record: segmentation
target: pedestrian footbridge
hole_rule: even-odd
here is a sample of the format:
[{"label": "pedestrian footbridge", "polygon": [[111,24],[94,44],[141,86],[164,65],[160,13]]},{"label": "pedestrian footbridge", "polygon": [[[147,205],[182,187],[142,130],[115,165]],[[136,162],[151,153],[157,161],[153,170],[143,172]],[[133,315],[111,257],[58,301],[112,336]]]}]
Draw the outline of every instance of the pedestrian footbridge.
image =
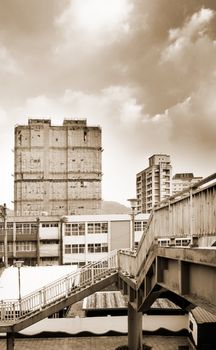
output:
[{"label": "pedestrian footbridge", "polygon": [[0,332],[7,332],[7,350],[14,350],[14,337],[15,333],[49,316],[95,292],[100,290],[113,283],[128,297],[128,344],[130,350],[141,349],[142,315],[158,297],[167,297],[183,308],[189,309],[198,305],[210,312],[216,314],[216,180],[216,173],[179,194],[164,201],[154,208],[149,220],[147,229],[142,238],[137,250],[133,251],[128,249],[110,252],[106,259],[87,265],[73,273],[62,278],[18,300],[4,300],[0,305]]}]

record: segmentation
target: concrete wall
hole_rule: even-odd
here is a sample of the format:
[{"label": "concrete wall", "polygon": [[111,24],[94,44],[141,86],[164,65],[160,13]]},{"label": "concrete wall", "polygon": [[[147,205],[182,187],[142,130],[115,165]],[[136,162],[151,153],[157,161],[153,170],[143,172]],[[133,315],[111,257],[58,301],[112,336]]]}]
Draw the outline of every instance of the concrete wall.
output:
[{"label": "concrete wall", "polygon": [[111,250],[115,249],[128,248],[130,247],[130,221],[112,221],[110,224],[111,228],[110,228],[112,233],[110,238]]},{"label": "concrete wall", "polygon": [[[111,330],[123,333],[127,333],[128,329],[127,316],[108,316],[106,317],[93,317],[80,318],[78,317],[74,318],[46,319],[39,322],[25,329],[20,332],[22,334],[29,335],[33,335],[42,332],[66,332],[70,334],[76,334],[80,332],[85,331],[91,332],[97,334],[102,334],[107,332]],[[148,315],[143,315],[142,329],[146,331],[155,331],[160,328],[164,328],[174,332],[184,329],[187,329],[188,317],[187,315],[170,316]]]},{"label": "concrete wall", "polygon": [[98,127],[88,127],[85,122],[75,124],[65,121],[63,126],[51,126],[51,121],[47,122],[43,120],[33,121],[27,126],[17,126],[15,129],[15,162],[14,185],[14,193],[15,209],[16,215],[32,215],[39,216],[41,211],[45,211],[52,215],[80,214],[85,213],[91,214],[95,213],[100,209],[101,203],[101,129]]}]

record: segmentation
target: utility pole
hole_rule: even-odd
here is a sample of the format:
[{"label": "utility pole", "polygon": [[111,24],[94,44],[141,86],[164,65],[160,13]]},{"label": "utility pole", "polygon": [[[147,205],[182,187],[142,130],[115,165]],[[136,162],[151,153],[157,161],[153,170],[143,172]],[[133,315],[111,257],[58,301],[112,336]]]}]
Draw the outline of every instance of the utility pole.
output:
[{"label": "utility pole", "polygon": [[0,205],[0,215],[3,219],[4,225],[4,263],[5,267],[8,267],[8,247],[7,230],[7,210],[6,203],[2,204],[4,205]]},{"label": "utility pole", "polygon": [[137,198],[132,198],[127,200],[130,202],[131,210],[132,210],[131,217],[132,228],[131,229],[131,249],[134,250],[135,248],[135,211],[137,204]]},{"label": "utility pole", "polygon": [[36,249],[37,253],[37,266],[41,265],[40,264],[40,220],[39,216],[36,220],[37,224],[37,251]]}]

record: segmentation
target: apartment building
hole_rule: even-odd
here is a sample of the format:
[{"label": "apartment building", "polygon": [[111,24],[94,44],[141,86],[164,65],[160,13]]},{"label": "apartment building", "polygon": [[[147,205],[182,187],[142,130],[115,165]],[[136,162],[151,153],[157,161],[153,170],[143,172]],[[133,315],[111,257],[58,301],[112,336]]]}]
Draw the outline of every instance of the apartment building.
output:
[{"label": "apartment building", "polygon": [[[57,217],[42,216],[37,219],[33,217],[8,217],[6,225],[7,229],[7,258],[9,265],[13,265],[15,260],[22,260],[25,265],[33,266],[38,265],[75,265],[82,266],[89,262],[96,261],[104,257],[111,251],[115,249],[128,248],[132,246],[132,223],[130,214],[117,214],[113,215],[80,215]],[[149,215],[147,214],[138,214],[135,218],[135,246],[137,245],[145,229]],[[4,241],[5,243],[5,234],[4,221],[0,222],[0,258],[4,263],[5,259]]]},{"label": "apartment building", "polygon": [[194,177],[193,173],[178,173],[174,175],[172,179],[172,194],[174,195],[177,193],[182,191],[188,187],[202,180],[202,177]]},{"label": "apartment building", "polygon": [[87,126],[86,120],[65,119],[62,126],[51,125],[51,119],[28,119],[28,125],[19,125],[15,127],[15,149],[14,153],[15,157],[14,172],[14,204],[16,216],[40,216],[44,211],[48,215],[52,215],[93,214],[97,213],[101,205],[101,154],[102,150],[101,145],[101,127]]},{"label": "apartment building", "polygon": [[137,213],[150,213],[153,207],[159,202],[164,199],[168,197],[172,194],[172,168],[169,155],[161,154],[155,154],[149,158],[149,167],[136,174],[136,184],[137,206]]}]

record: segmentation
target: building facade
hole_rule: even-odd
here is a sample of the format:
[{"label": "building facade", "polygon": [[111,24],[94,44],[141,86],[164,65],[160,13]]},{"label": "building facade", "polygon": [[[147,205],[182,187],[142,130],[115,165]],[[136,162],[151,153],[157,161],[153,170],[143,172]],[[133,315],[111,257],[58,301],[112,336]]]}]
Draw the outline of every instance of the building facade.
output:
[{"label": "building facade", "polygon": [[[107,253],[113,251],[111,250],[128,248],[132,247],[132,224],[130,215],[126,214],[114,214],[112,215],[98,215],[92,216],[88,215],[82,216],[83,215],[65,217],[62,228],[63,260],[63,264],[73,264],[81,266],[93,261],[101,259],[106,257]],[[149,215],[142,214],[136,216],[135,221],[134,235],[135,247],[137,246],[140,239],[145,230],[145,229]]]},{"label": "building facade", "polygon": [[136,184],[137,206],[137,213],[150,213],[153,207],[162,200],[168,197],[172,194],[172,168],[169,155],[161,154],[155,154],[149,158],[149,166],[145,169],[136,175]]},{"label": "building facade", "polygon": [[193,173],[178,173],[174,175],[172,179],[172,194],[175,195],[175,194],[184,190],[188,187],[202,180],[202,177],[194,177]]},{"label": "building facade", "polygon": [[15,127],[15,143],[14,200],[15,216],[38,216],[45,212],[49,215],[93,214],[99,211],[101,203],[101,154],[102,150],[101,145],[101,128],[97,127],[87,126],[86,120],[75,120],[65,119],[62,126],[55,126],[51,125],[51,120],[47,119],[28,119],[28,125],[20,125]]},{"label": "building facade", "polygon": [[[132,245],[132,223],[130,214],[116,214],[114,215],[80,215],[57,217],[42,216],[37,219],[33,217],[8,217],[6,225],[7,229],[7,257],[9,265],[13,265],[16,260],[22,260],[25,265],[33,266],[38,265],[76,265],[81,266],[93,261],[103,258],[111,251],[115,249],[130,248]],[[135,219],[135,245],[137,245],[145,229],[149,215],[147,214],[138,214]],[[0,257],[3,263],[5,262],[5,251],[4,247],[5,241],[5,224],[2,220],[0,223]]]}]

